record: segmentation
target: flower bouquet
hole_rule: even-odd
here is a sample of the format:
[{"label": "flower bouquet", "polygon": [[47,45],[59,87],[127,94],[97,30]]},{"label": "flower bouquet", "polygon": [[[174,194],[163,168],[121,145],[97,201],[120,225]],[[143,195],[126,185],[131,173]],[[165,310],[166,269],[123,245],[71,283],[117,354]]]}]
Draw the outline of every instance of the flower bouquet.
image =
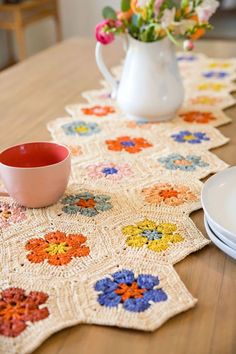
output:
[{"label": "flower bouquet", "polygon": [[173,0],[121,0],[121,10],[117,11],[108,6],[103,9],[103,14],[104,20],[96,26],[96,37],[97,41],[105,45],[110,43],[114,40],[116,35],[127,33],[136,40],[143,42],[152,42],[159,41],[167,37],[177,46],[182,46],[186,50],[192,50],[194,46],[193,42],[204,35],[207,30],[213,28],[209,23],[210,18],[219,6],[219,2],[215,0],[183,0],[178,3]]}]

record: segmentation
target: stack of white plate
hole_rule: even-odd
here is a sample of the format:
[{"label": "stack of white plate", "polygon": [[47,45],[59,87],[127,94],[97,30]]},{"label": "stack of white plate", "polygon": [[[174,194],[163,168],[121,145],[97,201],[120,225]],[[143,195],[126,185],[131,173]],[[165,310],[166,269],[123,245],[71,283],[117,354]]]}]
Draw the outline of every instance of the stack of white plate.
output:
[{"label": "stack of white plate", "polygon": [[236,259],[236,167],[232,167],[221,172],[208,179],[203,188],[202,193],[202,203],[205,215],[204,220],[207,233],[209,237],[216,246],[232,258]]}]

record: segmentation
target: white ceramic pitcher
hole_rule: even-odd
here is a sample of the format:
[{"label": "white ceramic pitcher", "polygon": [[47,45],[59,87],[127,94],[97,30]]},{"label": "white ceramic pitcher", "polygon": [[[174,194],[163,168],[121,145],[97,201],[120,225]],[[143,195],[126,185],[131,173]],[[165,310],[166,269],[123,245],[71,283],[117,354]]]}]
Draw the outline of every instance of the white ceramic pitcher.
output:
[{"label": "white ceramic pitcher", "polygon": [[96,60],[99,68],[104,77],[111,86],[113,90],[112,97],[116,99],[118,105],[122,111],[126,113],[128,118],[139,120],[159,121],[173,119],[176,112],[182,104],[184,99],[184,90],[178,67],[174,46],[168,38],[156,42],[146,43],[136,40],[128,35],[128,48],[120,83],[116,82],[104,63],[102,55],[102,45],[97,42],[96,51]]}]

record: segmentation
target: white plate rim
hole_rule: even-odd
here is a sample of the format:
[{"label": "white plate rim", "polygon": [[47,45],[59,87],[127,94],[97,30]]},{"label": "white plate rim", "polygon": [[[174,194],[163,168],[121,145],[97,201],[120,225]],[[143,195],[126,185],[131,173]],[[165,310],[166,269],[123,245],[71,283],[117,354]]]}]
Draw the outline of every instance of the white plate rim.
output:
[{"label": "white plate rim", "polygon": [[204,215],[204,222],[206,231],[208,235],[211,240],[221,251],[229,256],[235,260],[236,260],[236,251],[235,251],[218,239],[213,233],[210,229],[208,225],[206,217]]},{"label": "white plate rim", "polygon": [[228,239],[223,235],[219,233],[219,231],[214,228],[214,225],[212,225],[212,221],[208,219],[207,215],[205,215],[207,223],[210,228],[210,229],[215,236],[221,241],[227,245],[227,246],[231,248],[236,252],[236,243],[233,243],[232,241]]},{"label": "white plate rim", "polygon": [[210,214],[206,207],[206,205],[204,201],[205,199],[205,192],[208,187],[212,182],[214,179],[219,178],[219,176],[226,174],[224,173],[229,173],[233,168],[236,172],[236,166],[231,167],[227,168],[226,169],[212,176],[204,183],[201,194],[201,203],[204,210],[204,211],[208,216],[221,231],[221,233],[223,233],[230,236],[232,238],[236,238],[236,234],[235,234],[228,230],[217,222],[214,219]]}]

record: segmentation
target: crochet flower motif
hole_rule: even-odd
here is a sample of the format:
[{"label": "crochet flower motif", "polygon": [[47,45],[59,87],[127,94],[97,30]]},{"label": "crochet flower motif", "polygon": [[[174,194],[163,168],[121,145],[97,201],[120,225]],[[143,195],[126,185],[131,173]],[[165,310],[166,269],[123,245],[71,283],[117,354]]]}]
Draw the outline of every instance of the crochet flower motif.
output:
[{"label": "crochet flower motif", "polygon": [[192,62],[197,60],[197,57],[193,55],[188,55],[190,56],[178,56],[177,59],[179,61],[183,61]]},{"label": "crochet flower motif", "polygon": [[190,123],[207,124],[211,122],[216,120],[216,118],[213,114],[212,112],[191,111],[190,111],[188,112],[186,112],[179,115],[184,121]]},{"label": "crochet flower motif", "polygon": [[228,73],[223,71],[209,71],[207,72],[206,72],[202,74],[203,76],[204,77],[210,79],[212,78],[217,79],[223,79],[227,77],[228,75]]},{"label": "crochet flower motif", "polygon": [[27,328],[29,324],[45,319],[49,316],[49,312],[47,307],[42,307],[41,305],[45,304],[48,298],[48,295],[42,292],[31,291],[27,296],[24,289],[16,288],[9,288],[2,291],[0,298],[0,334],[7,337],[17,337]]},{"label": "crochet flower motif", "polygon": [[179,143],[199,144],[200,144],[205,141],[209,141],[210,139],[210,138],[206,136],[206,133],[198,132],[191,133],[190,131],[182,131],[178,133],[170,136],[174,139],[173,140]]},{"label": "crochet flower motif", "polygon": [[209,68],[214,69],[222,69],[229,68],[231,65],[231,63],[227,62],[213,62],[209,64]]},{"label": "crochet flower motif", "polygon": [[142,191],[145,197],[146,202],[150,204],[158,205],[159,206],[165,204],[169,206],[178,206],[187,203],[197,201],[198,199],[197,195],[192,192],[188,186],[171,184],[169,183],[160,183],[148,188],[147,188]]},{"label": "crochet flower motif", "polygon": [[76,145],[77,146],[69,145],[68,144],[68,148],[70,149],[71,154],[73,157],[77,157],[83,155],[82,148],[80,146]]},{"label": "crochet flower motif", "polygon": [[82,110],[83,114],[88,115],[94,115],[98,117],[103,117],[113,113],[115,113],[115,111],[114,107],[108,106],[104,106],[96,105],[96,106],[89,108],[83,108]]},{"label": "crochet flower motif", "polygon": [[209,91],[219,92],[226,88],[227,86],[221,83],[211,83],[207,82],[209,83],[204,83],[197,86],[197,89],[200,91],[204,91],[211,90]]},{"label": "crochet flower motif", "polygon": [[6,228],[10,226],[12,225],[10,224],[15,224],[20,222],[26,219],[27,218],[26,213],[26,209],[23,207],[19,206],[15,204],[11,204],[4,202],[0,202],[0,228]]},{"label": "crochet flower motif", "polygon": [[84,136],[90,136],[96,133],[100,132],[100,128],[98,124],[96,123],[87,123],[83,121],[74,121],[74,122],[66,124],[63,125],[62,128],[66,135],[77,136],[75,135]]},{"label": "crochet flower motif", "polygon": [[207,96],[198,96],[198,97],[190,99],[190,102],[193,104],[199,105],[197,104],[204,105],[214,105],[221,102],[222,100],[223,99],[219,97]]},{"label": "crochet flower motif", "polygon": [[174,244],[184,241],[184,238],[179,234],[175,233],[177,230],[177,225],[170,223],[163,223],[157,224],[151,220],[146,219],[139,222],[135,225],[130,225],[123,228],[122,231],[123,234],[128,237],[126,240],[126,244],[131,247],[140,248],[147,245],[147,248],[155,252],[160,252],[164,251]]},{"label": "crochet flower motif", "polygon": [[114,308],[120,306],[127,311],[139,313],[145,311],[151,307],[154,303],[163,302],[168,300],[168,296],[164,290],[158,287],[160,282],[157,276],[146,274],[141,274],[136,278],[133,272],[129,270],[124,269],[112,274],[111,277],[107,277],[97,281],[94,287],[96,291],[100,293],[98,296],[97,300],[100,305],[110,308]]},{"label": "crochet flower motif", "polygon": [[28,260],[32,263],[41,263],[47,260],[49,264],[55,266],[61,266],[69,264],[73,258],[82,257],[89,255],[90,251],[89,247],[85,246],[84,244],[86,241],[88,239],[81,234],[71,234],[67,235],[63,232],[58,231],[49,233],[42,238],[33,238],[29,240],[25,247],[26,251],[27,250],[32,252],[27,255]]},{"label": "crochet flower motif", "polygon": [[70,195],[62,199],[61,203],[65,205],[62,209],[65,213],[73,215],[78,213],[85,216],[90,217],[96,216],[97,215],[102,212],[108,211],[112,208],[112,204],[110,202],[111,197],[106,195],[95,195],[91,193],[87,192],[83,193],[81,193],[73,195]]},{"label": "crochet flower motif", "polygon": [[103,163],[97,163],[99,164],[92,165],[87,167],[88,175],[92,178],[99,179],[104,178],[106,179],[115,181],[123,179],[124,177],[128,177],[132,175],[133,175],[133,173],[129,164],[125,163],[126,164]]},{"label": "crochet flower motif", "polygon": [[120,137],[115,140],[107,140],[106,143],[108,147],[109,150],[116,151],[127,151],[127,152],[132,154],[141,152],[143,149],[148,148],[153,146],[148,141],[143,138],[132,138],[128,136],[123,136],[125,137]]},{"label": "crochet flower motif", "polygon": [[204,168],[209,166],[209,164],[203,161],[201,157],[201,156],[194,155],[190,155],[184,156],[180,154],[176,154],[174,153],[164,157],[158,159],[158,160],[166,169],[171,170],[179,170],[187,172],[191,172],[196,170],[199,166],[199,168]]}]

